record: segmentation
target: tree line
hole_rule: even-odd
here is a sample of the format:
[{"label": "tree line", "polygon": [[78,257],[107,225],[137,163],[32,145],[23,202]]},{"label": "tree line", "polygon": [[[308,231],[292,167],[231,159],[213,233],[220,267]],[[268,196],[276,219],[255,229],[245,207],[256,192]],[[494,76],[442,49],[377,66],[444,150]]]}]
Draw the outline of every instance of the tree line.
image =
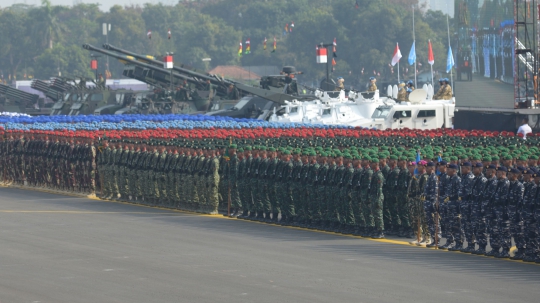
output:
[{"label": "tree line", "polygon": [[[304,72],[301,81],[315,83],[325,75],[326,67],[322,64],[316,64],[315,51],[316,44],[336,42],[336,55],[333,76],[342,76],[352,85],[361,83],[371,76],[397,80],[397,68],[389,65],[397,42],[403,55],[400,63],[402,79],[414,77],[414,68],[406,62],[413,40],[413,5],[418,3],[414,0],[293,0],[272,0],[179,1],[176,5],[148,4],[141,6],[112,6],[109,11],[101,11],[98,4],[79,4],[72,7],[54,6],[47,0],[42,0],[42,6],[15,4],[0,10],[0,68],[3,79],[46,79],[56,76],[92,78],[94,73],[90,68],[90,53],[80,46],[85,43],[100,45],[107,39],[102,32],[102,23],[112,24],[107,38],[110,44],[138,53],[161,57],[167,52],[174,52],[175,64],[184,64],[202,70],[208,70],[218,65],[234,65],[249,66],[272,65],[279,66],[292,65]],[[432,41],[435,57],[434,70],[446,70],[447,36],[446,15],[439,11],[426,11],[415,5],[416,52],[419,72],[428,70],[428,40]],[[111,57],[109,69],[113,78],[121,78],[122,64]],[[105,58],[100,57],[98,70],[105,75]],[[251,53],[246,53],[247,39],[250,40]],[[239,56],[239,43],[243,44],[243,53]],[[276,48],[273,53],[274,36],[276,40]]]}]

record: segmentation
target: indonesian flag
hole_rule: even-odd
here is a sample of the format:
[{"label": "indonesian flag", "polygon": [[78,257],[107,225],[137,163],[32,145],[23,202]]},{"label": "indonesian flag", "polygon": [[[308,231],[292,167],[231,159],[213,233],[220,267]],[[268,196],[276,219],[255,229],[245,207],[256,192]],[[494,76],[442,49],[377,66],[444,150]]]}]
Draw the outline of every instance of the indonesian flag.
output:
[{"label": "indonesian flag", "polygon": [[263,47],[265,51],[267,48],[267,38],[265,37],[263,44]]},{"label": "indonesian flag", "polygon": [[168,38],[170,41],[171,37],[171,31],[169,27],[168,32]]},{"label": "indonesian flag", "polygon": [[151,39],[152,33],[152,31],[150,30],[148,30],[147,35],[148,38]]},{"label": "indonesian flag", "polygon": [[430,40],[428,40],[428,63],[431,65],[435,64],[434,63],[434,56],[432,48],[432,45]]},{"label": "indonesian flag", "polygon": [[402,57],[402,55],[399,48],[398,44],[396,44],[396,49],[395,47],[394,53],[392,59],[391,65],[394,66],[399,62]]},{"label": "indonesian flag", "polygon": [[250,54],[250,39],[248,38],[245,43],[246,43],[246,49],[245,54]]},{"label": "indonesian flag", "polygon": [[271,52],[275,52],[277,48],[277,40],[275,36],[274,38],[273,47],[273,51]]},{"label": "indonesian flag", "polygon": [[291,22],[290,28],[289,31],[292,32],[294,27],[294,22]]},{"label": "indonesian flag", "polygon": [[242,46],[242,42],[240,42],[239,45],[238,55],[239,57],[242,56],[242,50],[243,50]]}]

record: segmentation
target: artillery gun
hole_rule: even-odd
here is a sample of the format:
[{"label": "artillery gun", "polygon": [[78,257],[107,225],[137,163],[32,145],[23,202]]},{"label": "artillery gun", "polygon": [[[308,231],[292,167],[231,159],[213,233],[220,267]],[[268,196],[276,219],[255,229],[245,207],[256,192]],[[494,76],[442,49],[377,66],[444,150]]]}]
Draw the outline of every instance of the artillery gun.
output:
[{"label": "artillery gun", "polygon": [[0,112],[10,112],[25,113],[31,115],[47,115],[50,113],[50,109],[45,108],[42,100],[40,100],[39,95],[33,94],[2,84],[0,84]]},{"label": "artillery gun", "polygon": [[[232,116],[242,118],[258,118],[258,112],[263,111],[270,113],[273,108],[283,105],[286,100],[302,98],[298,95],[298,87],[293,75],[302,74],[291,67],[285,67],[280,75],[272,76],[264,76],[261,80],[260,87],[255,87],[214,75],[202,73],[188,68],[182,65],[178,66],[173,66],[172,70],[163,68],[163,63],[151,56],[140,55],[108,44],[103,45],[104,49],[100,49],[86,43],[83,48],[113,57],[125,65],[123,75],[146,83],[155,87],[155,93],[142,100],[135,110],[142,111],[148,111],[152,108],[167,112],[184,113],[194,113],[207,112],[211,115],[217,115]],[[240,110],[238,104],[251,110]]]},{"label": "artillery gun", "polygon": [[[104,81],[96,81],[82,77],[77,80],[68,78],[52,78],[49,84],[41,80],[33,80],[31,87],[42,92],[48,97],[55,102],[49,115],[76,115],[93,114],[97,112],[100,114],[113,114],[118,110],[130,105],[145,96],[147,92],[140,92],[124,89],[120,89],[114,90],[106,87]],[[88,86],[89,83],[95,83],[93,87]]]}]

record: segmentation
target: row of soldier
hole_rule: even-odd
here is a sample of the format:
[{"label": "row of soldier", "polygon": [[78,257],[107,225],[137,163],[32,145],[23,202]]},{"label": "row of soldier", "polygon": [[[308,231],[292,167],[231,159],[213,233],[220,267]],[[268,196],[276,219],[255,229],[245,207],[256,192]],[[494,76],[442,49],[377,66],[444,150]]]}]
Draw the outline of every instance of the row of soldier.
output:
[{"label": "row of soldier", "polygon": [[16,138],[12,136],[6,140],[0,141],[0,179],[5,183],[11,183],[19,185],[27,185],[74,192],[89,193],[95,192],[96,165],[95,160],[97,152],[94,141],[89,138],[80,138],[59,136],[52,138],[40,135],[32,135],[26,138],[22,134]]},{"label": "row of soldier", "polygon": [[[92,139],[39,136],[1,141],[2,181],[71,191],[90,192],[95,189],[95,179],[102,197],[120,199],[140,203],[216,213],[220,202],[224,208],[230,198],[234,217],[335,231],[379,238],[384,237],[384,233],[417,238],[419,245],[434,246],[436,240],[446,239],[446,243],[439,248],[508,257],[512,238],[518,250],[514,257],[538,262],[538,227],[536,223],[540,217],[537,162],[522,162],[517,165],[506,162],[483,165],[480,161],[453,163],[414,162],[391,155],[387,160],[321,151],[253,146],[218,148],[212,145],[186,144],[180,146],[152,140],[104,142],[98,146]],[[488,241],[492,249],[487,253]]]}]

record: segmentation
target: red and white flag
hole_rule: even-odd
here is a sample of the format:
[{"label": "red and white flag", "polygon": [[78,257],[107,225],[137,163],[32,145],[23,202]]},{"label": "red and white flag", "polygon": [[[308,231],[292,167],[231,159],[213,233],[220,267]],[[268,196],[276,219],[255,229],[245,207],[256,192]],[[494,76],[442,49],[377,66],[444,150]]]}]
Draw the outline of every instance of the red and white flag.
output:
[{"label": "red and white flag", "polygon": [[148,30],[147,35],[148,38],[151,39],[152,31],[150,30]]},{"label": "red and white flag", "polygon": [[396,49],[395,47],[394,53],[392,59],[391,65],[394,66],[399,62],[402,57],[402,55],[399,48],[398,44],[396,44]]},{"label": "red and white flag", "polygon": [[171,37],[171,31],[169,27],[168,32],[168,38],[170,41]]},{"label": "red and white flag", "polygon": [[432,48],[432,45],[430,40],[428,40],[428,63],[431,65],[435,64],[434,63],[434,56]]}]

